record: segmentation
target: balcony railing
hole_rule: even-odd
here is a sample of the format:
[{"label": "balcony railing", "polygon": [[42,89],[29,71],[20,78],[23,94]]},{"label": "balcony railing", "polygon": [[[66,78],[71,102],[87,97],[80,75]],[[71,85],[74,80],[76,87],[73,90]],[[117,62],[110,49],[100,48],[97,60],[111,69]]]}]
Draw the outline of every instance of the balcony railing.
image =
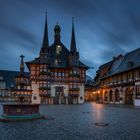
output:
[{"label": "balcony railing", "polygon": [[42,97],[50,97],[50,93],[40,93],[38,94]]},{"label": "balcony railing", "polygon": [[80,77],[80,74],[78,73],[70,73],[69,76],[72,77]]},{"label": "balcony railing", "polygon": [[23,93],[25,94],[21,93],[23,94],[15,94],[17,93],[13,94],[14,96],[21,97],[31,97],[32,96],[31,92],[30,94]]},{"label": "balcony railing", "polygon": [[40,89],[38,90],[51,90],[51,88],[47,86],[43,86],[38,88]]},{"label": "balcony railing", "polygon": [[69,78],[60,77],[56,78],[58,77],[52,77],[40,76],[36,76],[38,77],[33,77],[30,79],[37,81],[47,81],[45,80],[52,82],[71,82],[84,83],[85,81],[85,79],[79,79],[75,80],[71,79],[68,77]]},{"label": "balcony railing", "polygon": [[121,80],[108,83],[105,83],[104,86],[114,86],[123,84],[127,84],[132,83],[138,80],[136,79],[130,79],[126,80],[123,80],[119,81]]},{"label": "balcony railing", "polygon": [[70,86],[69,91],[79,91],[81,89],[78,87],[71,87]]},{"label": "balcony railing", "polygon": [[45,71],[41,71],[40,70],[39,75],[44,75],[51,76],[51,72]]},{"label": "balcony railing", "polygon": [[31,83],[29,81],[25,80],[17,80],[16,83],[17,85],[22,84],[29,85]]},{"label": "balcony railing", "polygon": [[68,96],[73,97],[78,97],[80,95],[77,93],[69,93]]}]

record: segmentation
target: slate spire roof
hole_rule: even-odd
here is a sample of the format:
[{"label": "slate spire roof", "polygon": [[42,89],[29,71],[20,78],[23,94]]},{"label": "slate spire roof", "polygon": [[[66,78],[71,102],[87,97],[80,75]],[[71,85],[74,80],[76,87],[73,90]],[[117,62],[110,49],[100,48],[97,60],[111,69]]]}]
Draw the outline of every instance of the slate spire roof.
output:
[{"label": "slate spire roof", "polygon": [[46,14],[46,18],[45,23],[44,34],[43,39],[42,46],[40,50],[40,59],[38,59],[39,63],[45,63],[49,64],[50,60],[50,49],[49,44],[48,29],[47,16],[47,12]]},{"label": "slate spire roof", "polygon": [[20,58],[21,58],[20,69],[20,73],[23,74],[24,72],[24,63],[23,58],[26,56],[21,55]]},{"label": "slate spire roof", "polygon": [[[72,64],[75,66],[82,67],[88,69],[88,66],[87,66],[80,61],[79,60],[79,52],[77,52],[76,45],[75,35],[74,26],[74,18],[72,21],[72,27],[71,42],[70,49],[69,51],[65,45],[63,45],[63,44],[60,39],[61,39],[60,33],[61,31],[60,25],[59,27],[58,23],[57,23],[54,28],[54,43],[51,45],[49,45],[48,36],[47,18],[47,17],[46,15],[45,29],[44,34],[43,44],[40,51],[40,56],[36,58],[32,61],[25,62],[30,70],[30,64],[48,64],[50,68],[51,67],[59,67],[57,68],[64,67],[69,67],[69,56],[71,56]],[[58,49],[59,48],[61,49]]]},{"label": "slate spire roof", "polygon": [[[134,50],[125,54],[123,57],[123,55],[119,55],[119,56],[107,63],[100,66],[98,72],[97,70],[97,74],[95,78],[96,80],[97,78],[99,73],[103,73],[103,68],[106,69],[107,73],[106,73],[103,75],[100,74],[100,79],[101,79],[111,76],[116,75],[120,73],[124,73],[124,72],[139,68],[140,68],[140,48],[138,48]],[[109,68],[109,69],[106,68],[110,67]]]},{"label": "slate spire roof", "polygon": [[45,47],[49,47],[49,42],[48,33],[48,29],[47,16],[47,11],[46,14],[46,18],[45,25],[44,34],[42,47],[45,48]]},{"label": "slate spire roof", "polygon": [[74,24],[74,16],[72,19],[72,30],[71,39],[70,52],[72,53],[76,53],[77,52],[76,45],[75,35]]}]

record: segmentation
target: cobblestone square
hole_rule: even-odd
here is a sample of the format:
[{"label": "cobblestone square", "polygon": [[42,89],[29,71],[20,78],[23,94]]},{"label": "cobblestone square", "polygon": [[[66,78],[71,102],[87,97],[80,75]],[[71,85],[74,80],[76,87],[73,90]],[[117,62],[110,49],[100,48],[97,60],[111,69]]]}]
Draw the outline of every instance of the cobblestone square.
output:
[{"label": "cobblestone square", "polygon": [[[40,105],[40,112],[53,119],[43,120],[39,120],[28,122],[6,123],[0,123],[0,140],[7,140],[44,140],[71,140],[140,140],[140,109],[132,106],[118,105],[109,105],[90,103],[86,103],[82,105]],[[109,126],[98,126],[93,123],[100,122],[109,123]]]}]

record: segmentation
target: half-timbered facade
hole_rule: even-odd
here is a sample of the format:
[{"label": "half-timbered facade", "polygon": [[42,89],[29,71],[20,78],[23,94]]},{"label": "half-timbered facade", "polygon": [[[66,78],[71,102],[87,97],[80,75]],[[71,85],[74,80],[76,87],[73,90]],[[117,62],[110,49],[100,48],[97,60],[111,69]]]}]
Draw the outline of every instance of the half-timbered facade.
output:
[{"label": "half-timbered facade", "polygon": [[96,96],[98,101],[106,103],[126,104],[133,104],[137,106],[140,106],[140,48],[139,48],[135,50],[131,52],[130,52],[125,55],[124,56],[120,55],[109,62],[101,66],[97,72],[95,79],[96,83],[95,86],[95,90]]},{"label": "half-timbered facade", "polygon": [[32,102],[33,103],[37,103],[58,104],[69,104],[67,103],[77,104],[84,103],[84,89],[86,74],[86,70],[89,68],[79,60],[79,52],[77,51],[76,44],[74,26],[74,20],[72,23],[72,30],[71,41],[70,50],[67,49],[61,41],[61,34],[60,36],[61,29],[59,25],[57,24],[54,28],[54,41],[52,45],[49,45],[48,37],[47,18],[46,19],[44,34],[42,46],[40,50],[39,57],[35,58],[33,61],[27,62],[26,63],[29,69],[30,73],[31,86],[33,91]]}]

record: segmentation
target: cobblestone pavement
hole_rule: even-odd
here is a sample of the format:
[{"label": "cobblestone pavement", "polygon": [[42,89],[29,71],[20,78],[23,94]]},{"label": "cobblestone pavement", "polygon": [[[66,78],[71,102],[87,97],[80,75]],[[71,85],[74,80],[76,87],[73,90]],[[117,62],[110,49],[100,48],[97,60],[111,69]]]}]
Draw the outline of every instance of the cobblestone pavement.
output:
[{"label": "cobblestone pavement", "polygon": [[[140,140],[140,108],[136,108],[131,106],[119,105],[107,105],[91,103],[86,103],[82,105],[44,105],[40,106],[40,112],[54,119],[46,120],[39,120],[27,122],[8,123],[4,123],[0,122],[0,140]],[[110,124],[107,126],[98,126],[93,124],[97,122],[102,122]]]}]

